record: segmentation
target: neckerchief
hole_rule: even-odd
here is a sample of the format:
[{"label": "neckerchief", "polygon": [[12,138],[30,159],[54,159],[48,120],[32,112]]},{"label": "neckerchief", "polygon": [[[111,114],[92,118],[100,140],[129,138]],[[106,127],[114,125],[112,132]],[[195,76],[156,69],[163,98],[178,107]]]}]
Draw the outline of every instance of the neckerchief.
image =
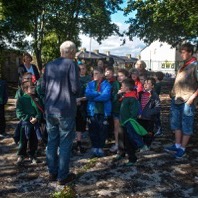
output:
[{"label": "neckerchief", "polygon": [[190,64],[191,64],[196,61],[198,60],[194,57],[192,57],[192,58],[185,62],[184,61],[184,65],[180,68],[179,72],[182,72],[185,68],[186,67]]},{"label": "neckerchief", "polygon": [[103,83],[103,79],[100,81],[96,81],[96,91],[100,92],[101,86],[102,81]]},{"label": "neckerchief", "polygon": [[108,80],[110,82],[108,83],[113,83],[115,80],[115,78],[113,77]]},{"label": "neckerchief", "polygon": [[123,96],[118,100],[121,101],[125,98],[129,98],[132,97],[136,99],[137,99],[137,91],[136,90],[132,90],[134,91],[127,92],[123,94]]}]

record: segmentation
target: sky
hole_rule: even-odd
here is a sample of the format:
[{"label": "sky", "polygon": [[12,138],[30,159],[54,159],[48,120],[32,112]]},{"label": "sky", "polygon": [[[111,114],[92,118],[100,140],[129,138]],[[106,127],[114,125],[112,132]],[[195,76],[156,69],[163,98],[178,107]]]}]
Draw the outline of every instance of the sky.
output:
[{"label": "sky", "polygon": [[[102,43],[100,44],[95,40],[92,38],[88,38],[90,37],[81,34],[80,36],[82,44],[80,48],[86,48],[87,51],[90,51],[99,50],[100,53],[106,53],[106,51],[110,51],[110,54],[124,56],[126,56],[126,54],[131,54],[132,57],[137,57],[140,53],[140,52],[145,46],[144,42],[139,40],[137,37],[133,38],[133,41],[129,41],[128,37],[124,37],[126,41],[125,45],[120,46],[122,43],[122,39],[124,39],[120,37],[115,35],[108,37],[108,39],[102,41]],[[119,12],[113,15],[112,16],[112,22],[113,22],[119,26],[121,32],[125,30],[127,30],[128,26],[129,25],[124,22],[128,19],[125,17],[124,17],[122,12],[120,10]]]}]

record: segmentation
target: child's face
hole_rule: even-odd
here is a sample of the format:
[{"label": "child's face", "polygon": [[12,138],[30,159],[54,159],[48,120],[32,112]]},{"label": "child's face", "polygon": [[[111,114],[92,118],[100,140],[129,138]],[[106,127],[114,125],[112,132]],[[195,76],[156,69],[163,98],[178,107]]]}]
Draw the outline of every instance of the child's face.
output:
[{"label": "child's face", "polygon": [[137,61],[136,65],[135,63],[135,68],[139,70],[140,71],[142,71],[144,68],[141,63],[140,61]]},{"label": "child's face", "polygon": [[118,72],[118,77],[117,78],[120,83],[124,80],[127,79],[127,75],[126,77],[123,73]]},{"label": "child's face", "polygon": [[25,64],[26,63],[30,63],[32,61],[30,56],[25,56],[24,59]]},{"label": "child's face", "polygon": [[23,82],[27,81],[31,82],[32,80],[32,75],[28,75],[23,78]]},{"label": "child's face", "polygon": [[121,91],[124,92],[130,91],[129,90],[129,88],[124,84],[126,83],[122,83],[121,87]]},{"label": "child's face", "polygon": [[143,86],[145,82],[145,77],[144,76],[140,76],[139,78],[141,83],[142,83]]},{"label": "child's face", "polygon": [[150,80],[146,80],[144,84],[144,89],[147,91],[151,91],[154,87],[154,86]]},{"label": "child's face", "polygon": [[131,74],[131,79],[135,81],[137,80],[138,76],[135,74]]},{"label": "child's face", "polygon": [[97,81],[98,81],[102,80],[103,76],[104,75],[99,72],[100,71],[94,70],[93,73],[93,79]]},{"label": "child's face", "polygon": [[30,86],[29,88],[28,86],[27,93],[27,94],[32,95],[36,94],[35,93],[35,86]]},{"label": "child's face", "polygon": [[113,76],[113,72],[110,70],[106,70],[105,72],[105,76],[107,80],[111,79]]},{"label": "child's face", "polygon": [[81,65],[79,66],[80,70],[80,75],[82,76],[86,75],[86,67],[83,65]]},{"label": "child's face", "polygon": [[181,56],[182,60],[186,61],[187,60],[191,58],[192,57],[192,53],[185,50],[182,50],[181,52]]}]

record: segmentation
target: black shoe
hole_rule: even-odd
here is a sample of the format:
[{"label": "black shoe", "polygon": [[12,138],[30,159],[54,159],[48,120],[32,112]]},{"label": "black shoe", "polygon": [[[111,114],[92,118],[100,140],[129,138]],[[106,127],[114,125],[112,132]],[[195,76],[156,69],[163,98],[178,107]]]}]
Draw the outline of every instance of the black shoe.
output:
[{"label": "black shoe", "polygon": [[58,182],[59,185],[64,185],[74,181],[76,178],[76,174],[72,173],[69,173],[67,177],[67,178],[60,180]]},{"label": "black shoe", "polygon": [[48,180],[51,182],[58,180],[57,179],[57,174],[49,174],[49,176]]},{"label": "black shoe", "polygon": [[81,154],[86,152],[86,149],[84,147],[80,146],[79,149],[79,150]]}]

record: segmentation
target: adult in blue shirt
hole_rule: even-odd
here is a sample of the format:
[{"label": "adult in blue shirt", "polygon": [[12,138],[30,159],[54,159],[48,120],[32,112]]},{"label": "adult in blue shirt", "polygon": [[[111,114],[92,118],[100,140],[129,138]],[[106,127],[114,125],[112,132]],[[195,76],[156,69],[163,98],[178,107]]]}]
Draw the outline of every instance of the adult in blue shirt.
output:
[{"label": "adult in blue shirt", "polygon": [[45,109],[47,129],[48,134],[47,155],[47,161],[49,172],[49,180],[51,181],[58,180],[58,184],[63,185],[69,182],[75,178],[74,174],[69,172],[69,165],[72,146],[73,141],[75,137],[75,128],[76,106],[76,97],[78,93],[79,87],[79,79],[78,68],[77,64],[73,61],[75,57],[76,47],[74,43],[70,41],[66,41],[60,45],[60,49],[61,57],[54,60],[46,65],[45,70],[43,77],[43,81],[42,85],[44,89],[45,95]]}]

